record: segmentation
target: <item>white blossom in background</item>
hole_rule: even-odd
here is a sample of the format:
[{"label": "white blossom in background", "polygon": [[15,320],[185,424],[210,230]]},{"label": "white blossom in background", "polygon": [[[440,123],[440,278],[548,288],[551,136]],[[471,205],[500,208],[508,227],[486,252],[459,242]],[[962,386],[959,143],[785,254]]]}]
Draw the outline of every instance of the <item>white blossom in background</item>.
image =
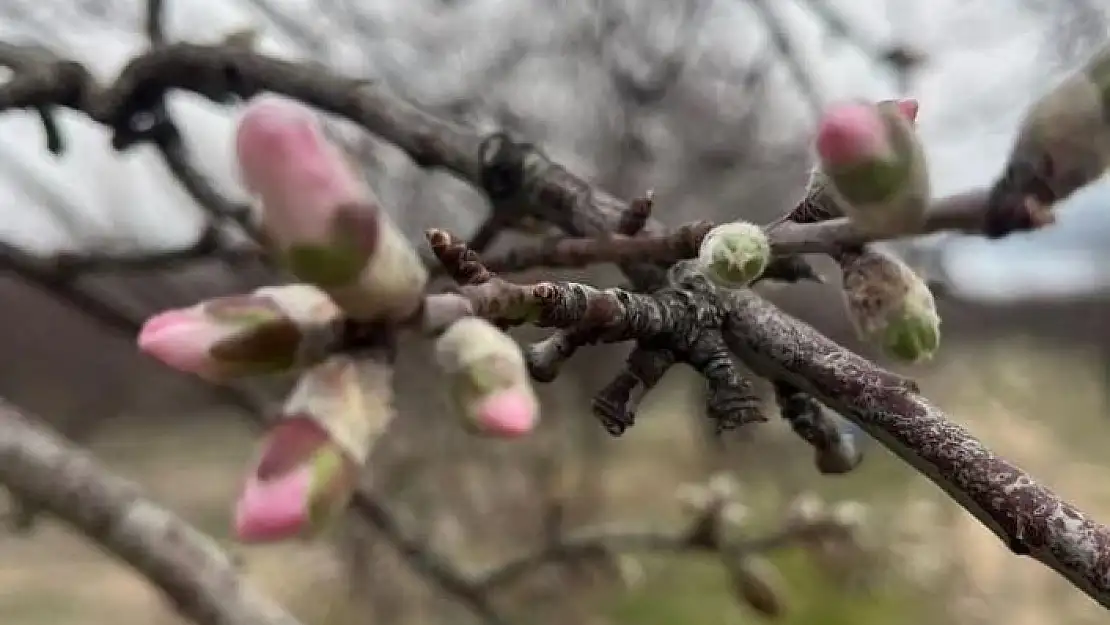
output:
[{"label": "white blossom in background", "polygon": [[[683,3],[510,0],[317,0],[168,0],[168,30],[173,38],[210,42],[235,29],[257,28],[263,51],[292,58],[315,58],[344,71],[374,78],[439,113],[461,103],[474,113],[468,121],[490,128],[497,122],[491,111],[519,120],[519,127],[572,169],[588,174],[607,164],[604,142],[615,138],[623,111],[615,110],[614,87],[588,47],[605,25],[597,6],[624,16],[620,27],[608,35],[603,58],[633,75],[647,71],[679,43],[675,24]],[[906,2],[883,0],[829,0],[832,5],[877,46],[902,37],[929,53],[931,62],[916,79],[912,94],[922,102],[918,123],[930,163],[931,180],[937,196],[988,183],[1000,169],[1021,112],[1066,67],[1055,60],[1061,50],[1082,55],[1055,40],[1058,24],[1009,0]],[[202,224],[200,211],[164,169],[155,151],[141,147],[120,155],[111,150],[106,131],[73,113],[60,114],[69,149],[60,159],[47,153],[36,115],[10,112],[0,117],[0,182],[6,200],[0,210],[0,237],[40,252],[62,249],[165,247],[187,243]],[[1063,294],[1110,286],[1100,240],[1110,237],[1110,220],[1090,217],[1110,200],[1110,185],[1069,200],[1056,228],[999,242],[957,241],[940,258],[953,287],[970,296],[999,297],[1020,293]],[[106,80],[144,46],[139,3],[118,1],[14,0],[0,8],[0,38],[37,41],[79,59]],[[468,233],[485,209],[480,196],[446,175],[420,173],[398,150],[380,146],[373,152],[383,201],[410,237],[433,225]],[[896,83],[855,49],[825,34],[806,1],[773,0],[769,7],[788,25],[807,70],[826,101],[855,97],[882,98],[897,95]],[[705,13],[690,50],[691,64],[737,73],[766,50],[767,38],[748,3],[705,0]],[[219,189],[236,199],[246,199],[232,164],[231,136],[235,111],[180,94],[170,101],[189,145]],[[803,138],[812,126],[797,96],[778,97],[770,136]],[[648,118],[644,128],[662,162],[651,172],[662,179],[683,157],[672,128]],[[705,78],[697,88],[721,100],[723,121],[744,98],[734,85]],[[780,68],[774,84],[790,90],[789,76]]]}]

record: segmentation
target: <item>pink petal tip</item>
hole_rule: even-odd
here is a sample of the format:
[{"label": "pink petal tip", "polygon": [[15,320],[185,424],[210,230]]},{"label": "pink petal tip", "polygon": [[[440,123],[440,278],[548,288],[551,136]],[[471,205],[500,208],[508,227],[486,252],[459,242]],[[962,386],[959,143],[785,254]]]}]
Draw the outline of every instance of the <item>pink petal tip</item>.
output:
[{"label": "pink petal tip", "polygon": [[177,309],[161,312],[147,319],[144,323],[139,333],[138,342],[139,348],[144,351],[153,343],[157,341],[158,335],[167,329],[187,322],[191,322],[191,316],[187,313]]},{"label": "pink petal tip", "polygon": [[897,106],[904,116],[911,122],[915,122],[919,111],[919,104],[918,100],[911,98],[897,100]]},{"label": "pink petal tip", "polygon": [[528,394],[517,389],[510,389],[493,394],[484,400],[478,410],[477,417],[480,427],[488,434],[508,438],[516,438],[529,433],[535,428],[538,418],[535,402]]},{"label": "pink petal tip", "polygon": [[245,108],[239,121],[236,137],[236,145],[240,153],[278,153],[284,155],[296,154],[298,150],[313,149],[319,145],[322,137],[320,122],[311,109],[293,100],[274,96],[261,96],[250,101]]},{"label": "pink petal tip", "polygon": [[839,166],[850,165],[871,159],[887,150],[886,130],[881,117],[873,105],[852,103],[837,106],[827,111],[821,121],[816,140],[816,149],[824,165]]},{"label": "pink petal tip", "polygon": [[215,329],[206,325],[189,310],[175,309],[158,314],[148,319],[141,329],[136,341],[140,351],[179,371],[196,375],[204,379],[218,380],[218,373],[207,355],[210,341]]},{"label": "pink petal tip", "polygon": [[291,100],[269,96],[251,100],[239,120],[235,140],[237,160],[243,185],[262,201],[265,227],[277,243],[329,241],[333,234],[332,225],[340,205],[357,203],[367,199],[366,187],[339,148],[327,139],[320,120],[310,108]]},{"label": "pink petal tip", "polygon": [[243,542],[269,542],[283,540],[299,536],[309,521],[309,499],[312,475],[310,466],[305,466],[271,480],[263,481],[251,475],[240,498],[236,503],[234,529],[237,539]]}]

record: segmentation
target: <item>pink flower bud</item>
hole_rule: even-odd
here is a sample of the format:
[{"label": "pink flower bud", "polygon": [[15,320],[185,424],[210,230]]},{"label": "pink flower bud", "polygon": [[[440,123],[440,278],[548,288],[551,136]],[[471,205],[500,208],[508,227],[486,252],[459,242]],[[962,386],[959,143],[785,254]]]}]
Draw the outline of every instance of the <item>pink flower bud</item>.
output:
[{"label": "pink flower bud", "polygon": [[817,151],[824,167],[844,167],[881,158],[891,150],[884,121],[877,111],[874,105],[863,103],[847,103],[830,108],[822,118],[816,140]]},{"label": "pink flower bud", "polygon": [[308,522],[307,503],[312,485],[312,467],[304,466],[276,479],[265,481],[254,475],[250,476],[235,509],[234,531],[237,538],[244,542],[266,542],[280,540],[301,534]]},{"label": "pink flower bud", "polygon": [[844,103],[831,107],[821,120],[816,145],[828,201],[836,205],[829,213],[838,212],[849,218],[863,231],[890,237],[911,234],[920,229],[929,203],[930,193],[927,158],[914,126],[918,106],[915,100],[905,99],[872,103],[860,101]]},{"label": "pink flower bud", "polygon": [[539,407],[520,348],[512,338],[485,320],[477,317],[467,317],[454,322],[439,338],[436,345],[437,361],[449,380],[452,401],[467,428],[477,433],[489,436],[513,438],[525,435],[535,429],[539,418]]},{"label": "pink flower bud", "polygon": [[214,298],[191,307],[167,311],[151,317],[143,326],[137,341],[140,350],[175,369],[217,382],[241,376],[281,371],[314,363],[325,357],[336,332],[333,322],[340,312],[321,290],[305,285],[260,288],[252,294]]},{"label": "pink flower bud", "polygon": [[278,261],[300,279],[325,289],[350,317],[363,320],[402,319],[418,310],[428,275],[418,254],[393,224],[368,185],[359,176],[346,155],[326,138],[317,117],[310,109],[294,101],[265,95],[250,102],[240,119],[236,140],[236,152],[245,186],[261,200],[262,222]]},{"label": "pink flower bud", "polygon": [[355,359],[344,355],[334,355],[304,372],[283,408],[283,419],[272,428],[248,477],[236,506],[234,531],[239,540],[250,542],[275,541],[297,537],[310,538],[325,530],[345,509],[357,485],[359,471],[373,443],[392,418],[391,367],[368,358]]},{"label": "pink flower bud", "polygon": [[335,218],[341,206],[365,200],[368,189],[351,170],[343,154],[328,141],[315,114],[308,108],[294,101],[274,96],[262,96],[250,101],[240,118],[236,139],[236,151],[244,185],[261,200],[264,208],[264,220],[269,234],[283,246],[300,243],[328,244],[333,240]]},{"label": "pink flower bud", "polygon": [[200,307],[166,311],[150,318],[143,326],[138,337],[138,346],[141,351],[161,361],[168,366],[183,372],[193,374],[210,381],[221,381],[233,373],[230,367],[212,357],[210,351],[213,346],[234,333],[238,327],[218,323],[206,316]]},{"label": "pink flower bud", "polygon": [[320,531],[345,508],[357,479],[358,464],[341,451],[317,422],[308,418],[288,418],[273,428],[264,444],[262,453],[254,469],[248,477],[235,507],[234,534],[242,542],[272,542],[298,537],[310,537]]}]

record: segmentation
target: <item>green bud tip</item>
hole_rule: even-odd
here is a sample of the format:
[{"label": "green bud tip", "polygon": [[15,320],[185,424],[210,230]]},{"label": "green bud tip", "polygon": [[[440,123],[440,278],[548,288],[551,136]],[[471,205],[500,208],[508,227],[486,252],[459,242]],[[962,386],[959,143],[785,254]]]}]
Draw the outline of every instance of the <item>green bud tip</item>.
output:
[{"label": "green bud tip", "polygon": [[937,312],[934,297],[923,279],[901,260],[883,251],[869,249],[844,268],[844,293],[849,312],[860,338],[878,347],[889,357],[913,363],[931,359],[939,347],[941,320]]},{"label": "green bud tip", "polygon": [[756,279],[764,272],[770,261],[771,255],[770,242],[762,228],[755,224],[747,222],[733,222],[714,227],[704,238],[699,250],[698,261],[702,271],[711,281],[727,288],[738,288],[746,286]]},{"label": "green bud tip", "polygon": [[330,526],[345,508],[353,493],[356,466],[338,447],[326,446],[317,452],[312,460],[312,481],[311,490],[313,494],[309,502],[310,534],[322,532]]},{"label": "green bud tip", "polygon": [[913,363],[930,360],[940,346],[940,318],[932,306],[915,305],[909,298],[906,305],[890,320],[882,336],[882,346],[884,353],[893,358]]}]

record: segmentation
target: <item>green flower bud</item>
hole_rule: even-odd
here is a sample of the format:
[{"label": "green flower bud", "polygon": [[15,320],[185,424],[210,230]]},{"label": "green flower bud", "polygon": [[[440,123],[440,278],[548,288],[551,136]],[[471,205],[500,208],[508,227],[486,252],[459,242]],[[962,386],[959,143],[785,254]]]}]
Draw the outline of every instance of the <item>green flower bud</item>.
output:
[{"label": "green flower bud", "polygon": [[860,255],[847,258],[842,268],[846,308],[859,337],[881,349],[887,356],[908,362],[918,362],[931,359],[940,345],[940,320],[932,293],[922,279],[900,259],[879,250],[869,248]]},{"label": "green flower bud", "polygon": [[698,263],[702,273],[713,282],[725,288],[742,288],[754,281],[766,270],[771,258],[771,247],[766,233],[758,225],[747,222],[733,222],[716,226],[705,236],[699,249]]},{"label": "green flower bud", "polygon": [[[1110,165],[1110,46],[1103,46],[1082,66],[1057,83],[1029,107],[1021,121],[1003,173],[994,184],[989,202],[1001,209],[1012,203],[1025,209],[1032,226],[1045,225],[1054,221],[1053,206],[1102,177]],[[1001,231],[995,234],[1005,234],[1009,224],[999,223]]]}]

